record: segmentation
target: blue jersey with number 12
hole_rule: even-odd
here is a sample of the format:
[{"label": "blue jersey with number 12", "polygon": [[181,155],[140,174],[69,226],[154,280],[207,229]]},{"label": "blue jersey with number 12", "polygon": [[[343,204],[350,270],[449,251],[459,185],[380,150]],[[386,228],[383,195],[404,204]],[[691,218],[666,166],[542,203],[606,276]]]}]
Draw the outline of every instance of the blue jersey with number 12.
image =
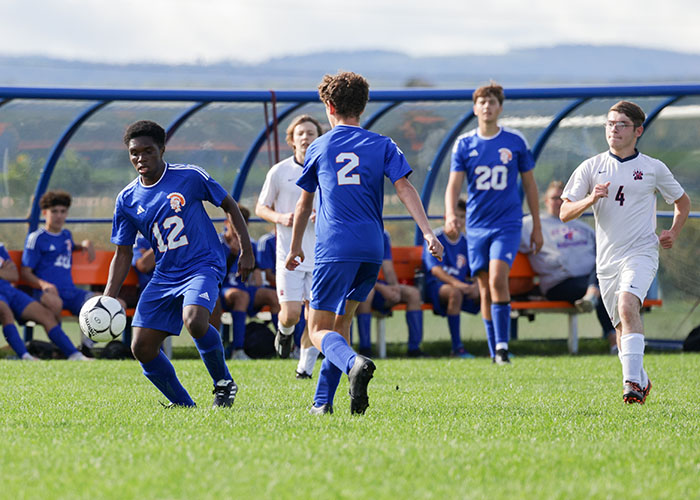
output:
[{"label": "blue jersey with number 12", "polygon": [[521,227],[522,211],[522,204],[517,183],[519,174],[534,169],[534,160],[524,137],[516,130],[501,126],[500,130],[495,136],[488,138],[481,137],[476,129],[459,137],[454,144],[450,171],[465,172],[467,181],[467,205],[466,228],[485,228],[489,229],[515,227]]},{"label": "blue jersey with number 12", "polygon": [[162,177],[152,186],[144,186],[138,177],[120,192],[116,201],[111,240],[116,245],[133,245],[137,232],[141,232],[149,241],[154,250],[156,262],[154,277],[176,282],[205,268],[214,269],[222,279],[225,273],[225,256],[215,228],[201,201],[205,200],[219,207],[227,194],[224,188],[208,175],[202,168],[190,165],[166,164]]},{"label": "blue jersey with number 12", "polygon": [[313,192],[317,189],[320,200],[316,222],[315,263],[341,262],[360,262],[381,264],[384,251],[382,219],[385,175],[393,183],[412,172],[403,154],[396,144],[389,138],[356,126],[337,125],[329,132],[316,139],[307,150],[303,172],[297,183],[304,191]]}]

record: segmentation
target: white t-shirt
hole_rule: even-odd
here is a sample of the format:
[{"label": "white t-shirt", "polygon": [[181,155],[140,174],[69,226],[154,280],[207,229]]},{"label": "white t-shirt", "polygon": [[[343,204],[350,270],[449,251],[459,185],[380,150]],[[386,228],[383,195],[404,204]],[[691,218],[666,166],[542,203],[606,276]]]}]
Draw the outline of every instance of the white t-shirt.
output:
[{"label": "white t-shirt", "polygon": [[596,184],[603,184],[609,181],[608,197],[597,200],[593,205],[593,210],[596,224],[597,272],[600,277],[614,276],[623,260],[629,256],[643,254],[655,256],[658,261],[658,237],[655,232],[656,228],[656,191],[660,192],[667,203],[672,204],[684,194],[683,189],[663,162],[638,152],[633,156],[623,160],[608,151],[588,159],[579,165],[572,175],[564,189],[562,199],[573,201],[579,201],[593,191]]},{"label": "white t-shirt", "polygon": [[[293,213],[302,190],[296,183],[303,170],[303,166],[298,164],[292,156],[272,166],[267,175],[258,199],[258,203],[271,208],[280,213]],[[304,253],[305,259],[296,269],[300,271],[309,272],[313,271],[314,259],[315,233],[314,224],[309,218],[302,241],[302,249]],[[281,224],[276,224],[277,237],[276,244],[276,258],[278,262],[284,262],[289,252],[292,239],[292,227],[288,227]]]}]

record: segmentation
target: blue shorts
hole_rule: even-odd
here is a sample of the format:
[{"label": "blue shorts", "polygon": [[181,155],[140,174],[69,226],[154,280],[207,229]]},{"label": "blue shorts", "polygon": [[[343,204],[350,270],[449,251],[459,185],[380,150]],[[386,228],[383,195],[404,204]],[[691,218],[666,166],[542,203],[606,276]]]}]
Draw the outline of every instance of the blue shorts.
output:
[{"label": "blue shorts", "polygon": [[220,294],[222,307],[226,310],[229,310],[226,305],[224,299],[226,291],[230,289],[236,289],[244,291],[248,293],[249,297],[249,303],[248,307],[246,311],[247,316],[254,317],[258,313],[261,308],[259,307],[255,307],[254,300],[257,292],[260,287],[254,286],[249,286],[243,285],[241,286],[228,286],[222,287]]},{"label": "blue shorts", "polygon": [[316,310],[331,311],[341,315],[345,313],[345,300],[364,302],[375,284],[382,264],[376,263],[346,262],[334,262],[332,263],[316,263],[313,269],[310,306]]},{"label": "blue shorts", "polygon": [[31,296],[22,291],[9,286],[0,289],[0,301],[7,303],[18,322],[23,323],[21,320],[21,316],[28,305],[35,301]]},{"label": "blue shorts", "polygon": [[[425,290],[425,301],[431,303],[433,307],[433,311],[435,315],[446,316],[446,305],[441,302],[439,295],[439,290],[443,283],[438,281],[439,282],[426,283]],[[469,298],[463,297],[461,310],[473,314],[477,314],[480,310],[480,303]]]},{"label": "blue shorts", "polygon": [[181,281],[173,282],[154,277],[142,292],[138,302],[132,323],[134,327],[148,328],[166,332],[172,335],[179,335],[183,326],[183,307],[190,305],[198,305],[204,307],[211,313],[216,303],[219,294],[220,278],[219,274],[214,270],[205,269],[199,273],[185,278]]},{"label": "blue shorts", "polygon": [[[76,287],[66,288],[58,289],[59,295],[63,303],[63,309],[69,310],[73,315],[78,316],[83,304],[90,298],[96,294],[91,291],[81,289]],[[39,289],[34,291],[34,298],[39,302],[43,294],[43,291]]]},{"label": "blue shorts", "polygon": [[490,260],[501,260],[506,262],[511,268],[520,244],[521,234],[521,226],[509,226],[511,227],[491,229],[473,228],[468,229],[468,235],[467,239],[469,264],[472,276],[476,276],[477,272],[482,271],[488,271]]}]

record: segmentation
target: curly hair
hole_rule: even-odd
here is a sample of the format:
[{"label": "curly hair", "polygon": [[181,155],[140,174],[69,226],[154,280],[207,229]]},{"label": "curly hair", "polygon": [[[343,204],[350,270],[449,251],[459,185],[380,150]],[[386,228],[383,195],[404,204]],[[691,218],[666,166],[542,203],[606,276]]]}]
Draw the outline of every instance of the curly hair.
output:
[{"label": "curly hair", "polygon": [[363,111],[369,99],[369,84],[365,78],[358,74],[351,72],[340,72],[335,75],[326,74],[318,87],[319,97],[324,104],[332,104],[335,108],[338,115],[345,117],[359,118]]},{"label": "curly hair", "polygon": [[303,114],[294,118],[286,130],[286,142],[289,146],[293,148],[293,138],[294,130],[296,126],[306,122],[310,122],[316,127],[317,133],[319,137],[323,134],[323,130],[321,125],[319,121],[313,117],[307,114]]},{"label": "curly hair", "polygon": [[165,130],[158,124],[152,121],[146,120],[141,120],[131,124],[128,128],[127,128],[123,138],[124,144],[128,146],[131,139],[142,136],[151,137],[161,150],[165,145],[166,135]]},{"label": "curly hair", "polygon": [[505,98],[503,88],[502,86],[493,81],[492,80],[489,84],[478,88],[473,92],[473,102],[476,103],[477,99],[481,97],[484,98],[492,96],[496,98],[501,106]]},{"label": "curly hair", "polygon": [[41,210],[49,209],[55,206],[63,206],[67,208],[71,206],[72,199],[71,195],[67,192],[62,190],[51,190],[53,191],[48,191],[43,194],[40,199],[39,203]]}]

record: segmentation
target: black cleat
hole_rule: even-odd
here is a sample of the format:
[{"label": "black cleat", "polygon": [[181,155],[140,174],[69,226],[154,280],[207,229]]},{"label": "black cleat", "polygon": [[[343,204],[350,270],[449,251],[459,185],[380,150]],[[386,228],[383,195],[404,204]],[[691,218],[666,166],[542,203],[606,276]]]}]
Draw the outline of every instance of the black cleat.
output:
[{"label": "black cleat", "polygon": [[645,388],[642,389],[643,398],[641,404],[644,404],[649,393],[652,387],[652,384],[650,379],[648,379],[648,382]]},{"label": "black cleat", "polygon": [[299,379],[312,379],[312,375],[303,371],[296,370],[295,373],[296,378]]},{"label": "black cleat", "polygon": [[496,352],[494,359],[494,362],[499,365],[511,364],[509,357],[509,353],[507,349],[498,349]]},{"label": "black cleat", "polygon": [[[645,400],[645,396],[644,391],[637,383],[629,381],[625,381],[624,385],[623,398],[624,403],[628,404],[632,404],[636,403],[640,404],[644,404]],[[651,388],[648,383],[649,390]]]},{"label": "black cleat", "polygon": [[373,376],[376,367],[372,360],[362,355],[357,355],[353,365],[348,374],[349,384],[349,392],[351,399],[351,414],[364,414],[369,405],[367,391],[367,387]]},{"label": "black cleat", "polygon": [[314,415],[334,414],[333,413],[333,408],[331,404],[327,403],[319,406],[312,405],[312,406],[309,411],[309,414]]},{"label": "black cleat", "polygon": [[277,330],[274,341],[275,350],[281,359],[285,359],[289,358],[292,350],[293,340],[293,334],[285,335],[279,330]]},{"label": "black cleat", "polygon": [[213,393],[215,396],[212,407],[214,408],[219,407],[230,407],[233,405],[237,392],[238,388],[233,380],[222,379],[217,382],[214,388]]}]

